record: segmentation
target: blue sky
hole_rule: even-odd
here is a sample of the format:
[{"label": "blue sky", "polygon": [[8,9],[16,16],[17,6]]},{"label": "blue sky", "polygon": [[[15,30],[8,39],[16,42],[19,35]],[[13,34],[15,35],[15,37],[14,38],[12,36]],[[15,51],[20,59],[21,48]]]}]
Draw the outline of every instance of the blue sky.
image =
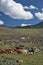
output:
[{"label": "blue sky", "polygon": [[43,0],[1,0],[0,5],[0,25],[4,25],[10,27],[14,27],[21,26],[23,23],[24,25],[27,24],[25,25],[30,24],[35,25],[36,24],[43,21]]}]

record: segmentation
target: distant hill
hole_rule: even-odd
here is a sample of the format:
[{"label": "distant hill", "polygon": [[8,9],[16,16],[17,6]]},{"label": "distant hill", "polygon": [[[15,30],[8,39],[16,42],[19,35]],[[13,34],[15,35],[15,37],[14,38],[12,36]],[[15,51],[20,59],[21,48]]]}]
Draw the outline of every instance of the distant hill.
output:
[{"label": "distant hill", "polygon": [[39,28],[43,28],[43,22],[40,22],[40,23],[33,26],[34,27]]},{"label": "distant hill", "polygon": [[[8,28],[8,27],[0,26],[0,40],[15,40],[18,41],[18,43],[21,43],[22,44],[21,40],[20,40],[21,37],[26,37],[26,40],[27,40],[27,37],[29,37],[29,39],[31,39],[31,41],[37,40],[40,41],[41,40],[41,44],[43,44],[43,28],[35,28],[36,26],[34,26],[34,28],[31,28],[31,27],[33,27],[32,25],[31,27],[30,26],[27,26],[27,28],[25,27],[24,28]],[[37,42],[34,42],[34,43],[37,43]],[[37,25],[39,26],[38,24]],[[30,27],[30,28],[29,27]],[[18,40],[19,40],[19,41]]]},{"label": "distant hill", "polygon": [[26,29],[31,28],[43,28],[43,21],[35,25],[31,25],[23,26],[11,27],[6,26],[4,25],[0,25],[0,27],[10,28],[14,28],[12,29],[17,28],[22,28]]},{"label": "distant hill", "polygon": [[32,26],[26,25],[28,26],[19,26],[15,28],[24,28],[25,29],[34,27],[31,25]]},{"label": "distant hill", "polygon": [[43,28],[43,22],[41,22],[35,25],[32,25],[28,26],[30,25],[24,26],[19,26],[15,28],[25,28],[23,29],[27,28],[25,29],[30,28]]}]

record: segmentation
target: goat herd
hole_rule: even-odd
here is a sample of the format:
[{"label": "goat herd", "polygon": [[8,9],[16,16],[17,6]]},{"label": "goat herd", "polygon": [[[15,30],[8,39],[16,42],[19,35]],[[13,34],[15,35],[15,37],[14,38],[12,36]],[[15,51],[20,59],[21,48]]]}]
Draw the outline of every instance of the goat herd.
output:
[{"label": "goat herd", "polygon": [[31,48],[24,48],[24,46],[20,45],[22,46],[15,47],[14,49],[8,48],[10,49],[0,49],[0,54],[6,53],[4,54],[11,53],[17,52],[19,54],[23,54],[21,53],[25,54],[32,55],[36,52],[39,52],[39,48],[35,47]]}]

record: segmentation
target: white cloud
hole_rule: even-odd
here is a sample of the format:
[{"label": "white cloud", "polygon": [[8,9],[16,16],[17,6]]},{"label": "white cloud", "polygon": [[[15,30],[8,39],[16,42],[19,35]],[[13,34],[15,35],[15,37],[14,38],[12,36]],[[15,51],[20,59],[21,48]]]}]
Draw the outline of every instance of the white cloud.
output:
[{"label": "white cloud", "polygon": [[42,11],[43,13],[43,9],[42,7]]},{"label": "white cloud", "polygon": [[4,23],[1,19],[0,21],[0,25],[3,25]]},{"label": "white cloud", "polygon": [[43,11],[42,13],[38,12],[39,13],[35,13],[35,15],[38,19],[43,20]]},{"label": "white cloud", "polygon": [[29,7],[28,6],[24,6],[24,9],[29,9]]},{"label": "white cloud", "polygon": [[1,0],[0,3],[0,11],[6,14],[7,15],[8,15],[13,18],[16,19],[27,19],[25,20],[29,19],[32,19],[33,17],[32,13],[29,11],[25,11],[23,5],[19,3],[14,2],[16,1],[10,0]]},{"label": "white cloud", "polygon": [[28,8],[28,6],[24,6],[24,9],[38,9],[38,8],[32,5],[31,4]]},{"label": "white cloud", "polygon": [[27,26],[31,26],[31,24],[21,24],[22,27]]}]

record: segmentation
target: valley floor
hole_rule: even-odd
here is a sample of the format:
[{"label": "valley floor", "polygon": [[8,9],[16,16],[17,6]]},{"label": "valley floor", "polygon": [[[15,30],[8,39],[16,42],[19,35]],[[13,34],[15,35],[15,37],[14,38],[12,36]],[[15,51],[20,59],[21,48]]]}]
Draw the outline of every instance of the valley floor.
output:
[{"label": "valley floor", "polygon": [[[23,65],[43,65],[43,52],[38,52],[40,53],[36,53],[33,55],[27,55],[14,53],[15,54],[0,54],[0,65],[20,65],[18,64]],[[16,60],[18,59],[22,59],[23,61],[23,63],[17,63]]]},{"label": "valley floor", "polygon": [[[11,53],[7,54],[1,54],[0,52],[0,65],[43,65],[43,28],[37,29],[16,29],[6,28],[0,27],[0,49],[4,49],[13,48],[17,45],[21,45],[21,44],[25,46],[26,47],[30,48],[31,47],[35,47],[35,46],[40,48],[41,49],[40,52],[36,53],[33,54],[33,55],[19,54],[18,55],[15,51],[12,55],[12,53],[10,54]],[[20,63],[20,64],[15,61],[18,59],[22,59],[23,61],[23,63]]]}]

